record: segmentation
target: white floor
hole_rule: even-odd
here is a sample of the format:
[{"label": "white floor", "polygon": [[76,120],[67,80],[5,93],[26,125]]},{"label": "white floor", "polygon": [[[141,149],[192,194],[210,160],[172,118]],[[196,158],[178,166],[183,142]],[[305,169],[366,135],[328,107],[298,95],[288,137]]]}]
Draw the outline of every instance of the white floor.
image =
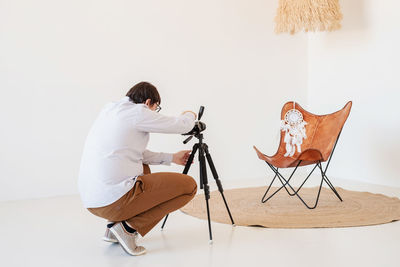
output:
[{"label": "white floor", "polygon": [[[110,244],[101,240],[105,227],[105,222],[83,209],[78,196],[52,198],[6,202],[0,203],[0,235],[1,239],[0,246],[1,266],[168,266],[305,266],[309,267],[342,266],[373,266],[396,267],[400,266],[400,222],[376,226],[332,229],[270,229],[251,227],[235,227],[212,222],[214,240],[213,246],[208,244],[208,230],[206,222],[186,215],[178,211],[171,215],[163,232],[157,227],[141,240],[141,244],[147,248],[148,252],[145,256],[133,257],[128,255],[116,244]],[[383,193],[392,196],[400,196],[400,189],[344,181],[336,182],[336,184],[349,189]],[[254,185],[264,184],[264,181],[253,181]],[[228,187],[238,187],[232,181]],[[245,182],[249,187],[249,181]]]}]

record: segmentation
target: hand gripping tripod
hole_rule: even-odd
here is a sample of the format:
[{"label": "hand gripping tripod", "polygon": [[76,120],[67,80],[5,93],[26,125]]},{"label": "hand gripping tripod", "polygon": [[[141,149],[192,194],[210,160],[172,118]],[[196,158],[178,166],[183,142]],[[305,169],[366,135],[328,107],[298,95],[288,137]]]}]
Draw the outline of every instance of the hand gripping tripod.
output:
[{"label": "hand gripping tripod", "polygon": [[[235,225],[230,211],[223,192],[223,188],[210,154],[206,143],[203,143],[203,134],[199,133],[206,128],[204,123],[197,121],[195,126],[193,130],[186,135],[190,135],[183,143],[185,144],[191,140],[194,135],[199,141],[193,146],[192,151],[183,171],[183,174],[187,174],[189,170],[194,158],[197,151],[199,152],[200,174],[200,189],[204,189],[205,200],[206,202],[208,222],[210,243],[212,243],[212,234],[210,217],[209,204],[210,194],[207,175],[206,159],[207,161],[217,185],[219,191],[222,197],[230,218],[232,225]],[[204,107],[202,106],[199,112],[199,121],[204,111]],[[162,225],[161,229],[163,229],[167,220],[169,214],[167,214]]]}]

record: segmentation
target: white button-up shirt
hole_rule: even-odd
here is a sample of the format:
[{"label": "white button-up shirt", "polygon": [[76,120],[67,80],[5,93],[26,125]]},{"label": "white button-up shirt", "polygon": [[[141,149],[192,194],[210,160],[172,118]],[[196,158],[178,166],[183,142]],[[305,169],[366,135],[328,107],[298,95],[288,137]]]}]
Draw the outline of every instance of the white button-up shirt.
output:
[{"label": "white button-up shirt", "polygon": [[145,104],[136,104],[130,101],[128,96],[118,101],[107,104],[101,111],[90,130],[86,140],[81,161],[78,183],[80,194],[85,208],[103,207],[113,203],[133,188],[137,176],[143,175],[143,164],[162,164],[169,165],[172,160],[172,154],[152,152],[146,149],[149,139],[149,133],[173,133],[180,134],[188,132],[194,127],[195,115],[189,112],[177,117],[171,117],[163,115],[151,110]]}]

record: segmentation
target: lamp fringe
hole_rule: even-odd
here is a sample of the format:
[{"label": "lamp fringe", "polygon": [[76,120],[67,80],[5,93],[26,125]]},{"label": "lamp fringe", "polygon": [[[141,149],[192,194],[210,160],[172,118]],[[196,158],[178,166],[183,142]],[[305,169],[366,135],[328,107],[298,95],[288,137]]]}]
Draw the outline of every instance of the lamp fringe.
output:
[{"label": "lamp fringe", "polygon": [[340,9],[339,0],[279,0],[279,5],[277,10],[277,14],[275,18],[276,25],[275,26],[275,32],[278,33],[288,32],[293,34],[303,30],[306,32],[311,31],[330,31],[337,30],[341,28],[340,22],[343,16]]}]

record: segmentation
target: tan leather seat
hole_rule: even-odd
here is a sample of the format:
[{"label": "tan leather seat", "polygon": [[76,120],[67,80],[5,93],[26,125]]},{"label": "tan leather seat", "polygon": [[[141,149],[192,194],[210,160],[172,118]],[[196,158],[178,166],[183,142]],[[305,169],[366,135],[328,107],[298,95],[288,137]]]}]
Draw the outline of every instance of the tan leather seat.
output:
[{"label": "tan leather seat", "polygon": [[[307,138],[303,140],[302,149],[301,153],[297,152],[291,157],[284,157],[286,150],[284,141],[284,132],[281,132],[280,139],[280,144],[275,155],[271,156],[267,156],[261,152],[254,146],[254,148],[260,160],[266,161],[276,167],[281,168],[296,167],[300,160],[301,162],[299,166],[309,165],[316,163],[319,161],[324,162],[328,160],[337,139],[349,115],[353,103],[350,100],[344,107],[343,109],[328,115],[315,115],[303,109],[299,104],[295,104],[296,109],[300,111],[303,115],[303,119],[307,122],[306,129]],[[283,107],[281,113],[281,118],[283,121],[286,112],[293,108],[293,102],[287,102]]]}]

